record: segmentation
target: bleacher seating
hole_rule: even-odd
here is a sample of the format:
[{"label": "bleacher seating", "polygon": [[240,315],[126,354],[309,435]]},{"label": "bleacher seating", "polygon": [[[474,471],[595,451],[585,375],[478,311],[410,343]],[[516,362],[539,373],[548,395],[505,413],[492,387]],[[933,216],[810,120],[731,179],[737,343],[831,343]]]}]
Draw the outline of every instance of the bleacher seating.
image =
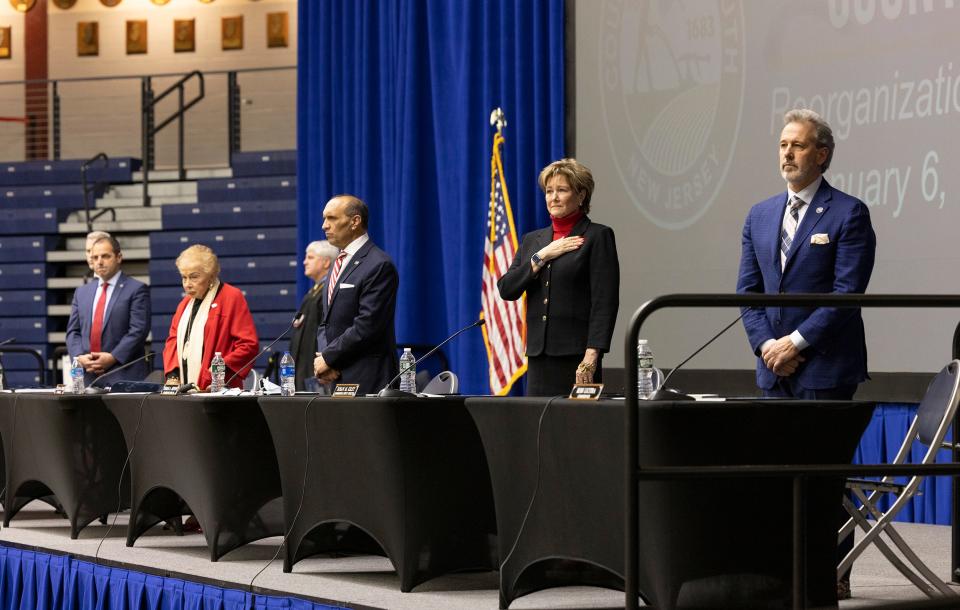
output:
[{"label": "bleacher seating", "polygon": [[233,170],[233,176],[237,178],[267,176],[297,175],[297,153],[293,150],[276,151],[243,152],[231,154],[231,166]]},{"label": "bleacher seating", "polygon": [[[210,246],[220,258],[222,279],[240,288],[246,295],[263,347],[288,328],[298,305],[296,282],[302,272],[297,244],[296,151],[239,152],[232,155],[233,178],[198,179],[196,203],[171,202],[161,207],[161,231],[151,231],[148,270],[151,287],[153,350],[161,352],[173,312],[184,294],[174,260],[185,247],[199,242]],[[70,303],[73,282],[47,282],[68,275],[78,279],[83,260],[78,257],[58,257],[48,264],[47,253],[64,249],[68,241],[76,242],[78,229],[73,227],[71,241],[60,235],[60,224],[84,205],[80,170],[83,160],[35,161],[0,164],[0,341],[14,336],[17,345],[36,347],[46,361],[56,346],[47,341],[60,339],[66,323],[64,306]],[[115,158],[105,167],[91,167],[87,174],[88,185],[106,181],[112,185],[132,183],[142,163],[134,158]],[[25,354],[2,354],[8,381],[13,387],[39,384],[35,359]],[[259,358],[256,366],[262,371],[270,352]],[[288,342],[279,341],[271,352],[286,350]],[[124,243],[123,231],[116,236]],[[154,361],[161,368],[161,358]]]},{"label": "bleacher seating", "polygon": [[0,263],[7,262],[40,262],[45,261],[47,252],[56,249],[60,240],[56,236],[38,235],[31,236],[0,236]]},{"label": "bleacher seating", "polygon": [[296,176],[269,176],[269,177],[214,179],[199,180],[197,189],[199,203],[212,203],[242,201],[280,200],[290,200],[296,198]]},{"label": "bleacher seating", "polygon": [[200,244],[209,246],[219,257],[258,254],[263,255],[293,253],[296,248],[296,227],[266,227],[255,229],[208,229],[188,231],[184,230],[155,232],[150,235],[151,258],[176,258],[182,250],[191,245]]},{"label": "bleacher seating", "polygon": [[206,227],[231,228],[281,226],[296,226],[297,201],[292,199],[271,201],[210,203],[191,205],[178,205],[164,206],[162,210],[162,223],[164,231],[179,229],[193,229],[199,226]]},{"label": "bleacher seating", "polygon": [[57,234],[59,223],[65,220],[70,210],[62,208],[29,208],[0,206],[0,235],[12,235]]},{"label": "bleacher seating", "polygon": [[[51,265],[43,263],[11,263],[9,264],[0,264],[0,290],[46,289],[47,278],[54,276]],[[45,311],[36,313],[38,315],[46,315]]]},{"label": "bleacher seating", "polygon": [[[53,161],[43,160],[8,163],[0,166],[0,186],[5,187],[29,185],[39,185],[82,184],[81,167],[85,160],[79,159]],[[99,160],[87,169],[87,183],[108,182],[114,184],[133,182],[133,173],[141,168],[141,160],[128,157],[110,158],[106,168]]]},{"label": "bleacher seating", "polygon": [[[50,333],[63,333],[67,318],[48,315],[48,306],[69,304],[72,294],[66,291],[48,288],[48,280],[62,276],[67,263],[47,264],[47,253],[64,248],[65,238],[59,235],[60,223],[66,221],[70,213],[84,207],[81,167],[85,160],[29,161],[0,164],[0,341],[13,338],[17,347],[27,347],[38,350],[45,363],[54,351],[48,341]],[[1,355],[7,383],[13,387],[34,386],[45,381],[38,377],[36,360],[32,356],[20,353],[8,352]],[[115,158],[105,165],[98,161],[87,172],[88,185],[95,187],[100,181],[115,184],[132,182],[133,172],[140,168],[139,160],[128,158]]]}]

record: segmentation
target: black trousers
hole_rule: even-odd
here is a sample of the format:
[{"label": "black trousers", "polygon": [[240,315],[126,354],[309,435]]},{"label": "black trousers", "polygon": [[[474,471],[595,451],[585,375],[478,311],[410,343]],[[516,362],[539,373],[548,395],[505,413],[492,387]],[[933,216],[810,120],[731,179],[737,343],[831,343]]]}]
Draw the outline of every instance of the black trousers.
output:
[{"label": "black trousers", "polygon": [[[575,382],[577,366],[583,361],[583,353],[566,356],[549,356],[545,355],[528,357],[528,364],[526,396],[568,396]],[[594,383],[602,383],[602,354],[597,359],[597,367],[594,373]]]}]

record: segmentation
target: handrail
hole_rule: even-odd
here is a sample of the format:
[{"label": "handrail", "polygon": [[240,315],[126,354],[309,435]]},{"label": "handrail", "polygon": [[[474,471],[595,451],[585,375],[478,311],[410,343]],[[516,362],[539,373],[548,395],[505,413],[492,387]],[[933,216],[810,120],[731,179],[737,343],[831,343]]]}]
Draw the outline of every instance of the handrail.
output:
[{"label": "handrail", "polygon": [[[150,206],[149,185],[149,173],[152,163],[154,136],[173,121],[178,119],[178,165],[179,179],[184,180],[186,175],[184,164],[184,113],[205,98],[205,82],[203,73],[195,69],[178,80],[157,96],[152,93],[151,77],[144,77],[143,81],[142,122],[142,158],[143,198],[144,206]],[[176,89],[178,96],[178,106],[176,111],[158,125],[154,125],[154,107]],[[199,90],[196,96],[189,102],[185,103],[184,98],[184,89],[187,82],[194,78],[198,80]]]},{"label": "handrail", "polygon": [[116,220],[116,213],[114,207],[106,207],[91,217],[89,198],[89,193],[95,190],[104,183],[96,182],[92,187],[88,186],[87,177],[87,171],[90,166],[98,160],[103,160],[105,169],[109,167],[109,158],[105,153],[101,152],[86,161],[81,166],[81,179],[83,194],[86,223],[88,233],[93,231],[93,227],[92,223],[105,213],[110,212],[114,221]]},{"label": "handrail", "polygon": [[[36,79],[9,81],[0,81],[0,86],[49,83],[56,82],[60,83],[69,82],[103,81],[112,80],[141,80],[145,78],[167,78],[189,74],[185,72],[170,72],[166,73],[135,74],[88,77],[77,77],[50,79]],[[202,72],[208,76],[215,75],[228,74],[232,72],[239,73],[252,73],[291,70],[297,70],[297,65],[281,66],[218,70],[209,70]]]},{"label": "handrail", "polygon": [[[39,351],[35,349],[22,346],[3,345],[5,346],[0,346],[0,354],[5,353],[22,353],[31,355],[38,361],[38,372],[41,385],[45,382],[45,363]],[[2,372],[2,367],[0,367],[0,372]]]},{"label": "handrail", "polygon": [[[637,385],[637,343],[641,326],[652,313],[660,309],[671,307],[711,308],[719,307],[805,306],[828,307],[893,307],[953,308],[960,307],[960,295],[817,294],[670,294],[655,298],[645,303],[634,313],[625,337],[624,349],[626,373],[625,392],[625,497],[625,604],[627,609],[638,609],[639,586],[638,579],[639,555],[638,527],[639,511],[639,498],[638,479],[640,475],[638,417],[639,400],[635,389]],[[954,507],[953,524],[954,542],[957,543],[958,520],[957,477],[954,481]],[[794,511],[798,508],[796,494],[802,494],[802,474],[794,474]],[[960,323],[953,336],[952,354],[955,359],[960,353]],[[956,543],[953,550],[953,574],[957,573],[958,548]],[[794,588],[794,606],[798,607],[798,590],[800,583],[795,577]],[[805,474],[814,474],[815,470],[803,467]],[[799,527],[799,522],[794,514],[794,528]],[[960,422],[954,421],[954,430],[958,430]],[[955,448],[954,461],[959,461]],[[817,465],[816,470],[822,470],[823,466]],[[790,474],[787,470],[782,476]]]}]

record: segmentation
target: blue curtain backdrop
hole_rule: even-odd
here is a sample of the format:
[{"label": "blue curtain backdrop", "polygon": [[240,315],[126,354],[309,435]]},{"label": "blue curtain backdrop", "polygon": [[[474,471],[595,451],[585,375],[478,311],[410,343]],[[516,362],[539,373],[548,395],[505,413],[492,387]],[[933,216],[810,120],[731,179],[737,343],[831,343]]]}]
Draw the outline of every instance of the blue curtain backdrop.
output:
[{"label": "blue curtain backdrop", "polygon": [[[484,236],[489,200],[492,131],[488,121],[492,108],[502,107],[507,117],[503,162],[518,230],[521,234],[549,223],[536,180],[540,168],[564,155],[564,35],[563,0],[319,0],[299,3],[298,150],[299,246],[322,237],[322,208],[332,195],[352,192],[371,206],[371,238],[394,258],[401,277],[396,327],[399,344],[432,344],[479,317]],[[465,393],[488,393],[486,357],[480,329],[466,333],[445,348]]]}]

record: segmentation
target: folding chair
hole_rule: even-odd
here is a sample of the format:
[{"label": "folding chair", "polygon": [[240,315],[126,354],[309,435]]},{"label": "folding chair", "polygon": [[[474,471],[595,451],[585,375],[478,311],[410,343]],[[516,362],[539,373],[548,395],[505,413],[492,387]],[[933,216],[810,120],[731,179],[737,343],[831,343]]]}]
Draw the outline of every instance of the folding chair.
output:
[{"label": "folding chair", "polygon": [[[889,561],[915,585],[930,597],[957,595],[952,589],[932,572],[917,556],[892,525],[892,521],[902,508],[916,495],[924,476],[911,476],[905,484],[897,483],[893,476],[885,476],[878,481],[850,478],[845,485],[862,504],[858,508],[848,496],[843,498],[844,506],[851,517],[839,531],[839,541],[852,534],[858,525],[865,532],[862,538],[841,561],[838,567],[838,578],[848,570],[870,543],[874,544]],[[929,386],[892,464],[904,464],[910,454],[913,443],[918,441],[927,447],[920,464],[935,464],[937,452],[943,448],[952,449],[951,443],[944,442],[945,435],[955,416],[960,398],[960,360],[953,360],[936,375]],[[887,511],[880,510],[878,502],[889,493],[892,503]],[[903,555],[902,560],[881,536],[885,533],[890,542]]]}]

